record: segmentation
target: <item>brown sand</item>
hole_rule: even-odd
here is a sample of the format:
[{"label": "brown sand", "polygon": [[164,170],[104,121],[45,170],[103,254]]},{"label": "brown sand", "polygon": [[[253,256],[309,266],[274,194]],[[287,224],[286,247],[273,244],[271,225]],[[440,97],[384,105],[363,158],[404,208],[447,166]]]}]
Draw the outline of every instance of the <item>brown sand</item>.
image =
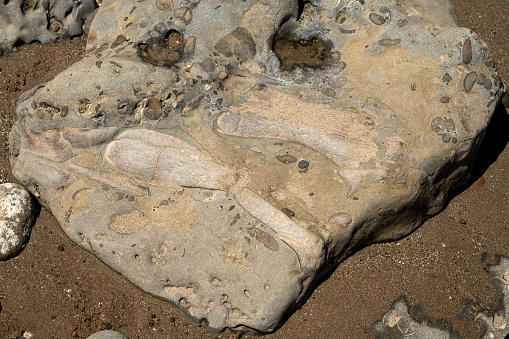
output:
[{"label": "brown sand", "polygon": [[[449,204],[445,210],[407,238],[398,242],[371,246],[349,258],[312,294],[308,302],[295,313],[280,330],[266,338],[370,338],[369,326],[385,314],[393,301],[404,295],[413,308],[414,315],[426,315],[433,324],[449,328],[462,338],[479,338],[483,330],[476,322],[466,320],[459,315],[465,307],[493,312],[500,307],[500,296],[493,286],[493,279],[486,271],[487,265],[494,263],[497,254],[509,256],[509,147],[503,151],[509,137],[509,115],[501,107],[494,117],[480,156],[474,178]],[[179,309],[143,293],[94,257],[71,243],[49,212],[43,209],[31,237],[29,245],[18,257],[6,262],[0,262],[0,339],[20,336],[26,331],[32,333],[34,338],[83,338],[102,329],[114,329],[131,338],[237,338],[236,334],[227,331],[221,334],[213,334],[188,319]],[[19,53],[0,56],[0,138],[5,146],[10,128],[15,118],[16,101],[20,94],[38,84],[48,81],[83,56],[84,40],[79,38],[45,46],[35,45],[21,47]],[[473,29],[486,41],[498,63],[498,69],[505,83],[509,84],[509,5],[503,0],[454,0],[461,25]],[[0,182],[13,181],[8,162],[6,147],[0,147]]]}]

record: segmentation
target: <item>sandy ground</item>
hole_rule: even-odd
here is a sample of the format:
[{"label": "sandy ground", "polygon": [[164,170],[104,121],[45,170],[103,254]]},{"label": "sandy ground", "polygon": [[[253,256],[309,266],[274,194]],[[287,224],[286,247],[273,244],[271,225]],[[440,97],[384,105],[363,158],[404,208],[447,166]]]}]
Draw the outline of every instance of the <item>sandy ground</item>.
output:
[{"label": "sandy ground", "polygon": [[[453,334],[462,338],[479,338],[484,330],[479,324],[465,317],[465,309],[494,312],[501,308],[501,294],[495,287],[486,267],[497,262],[497,255],[509,256],[509,148],[504,149],[509,139],[509,115],[501,106],[496,112],[481,151],[472,180],[458,192],[443,212],[431,219],[410,236],[398,242],[371,246],[357,253],[340,265],[330,277],[317,287],[307,303],[291,316],[282,328],[266,338],[371,338],[370,326],[384,315],[396,299],[404,296],[412,307],[412,315],[426,318],[434,325],[449,329]],[[0,338],[15,338],[31,332],[34,338],[83,338],[102,329],[114,329],[131,338],[238,338],[238,334],[228,332],[215,334],[189,320],[180,310],[140,291],[93,256],[73,244],[64,234],[50,213],[43,208],[28,246],[18,257],[0,264]],[[49,80],[83,56],[84,38],[79,38],[45,46],[35,45],[21,47],[19,53],[0,56],[0,137],[2,146],[7,145],[8,132],[14,120],[16,101],[20,94],[38,84]],[[505,83],[509,85],[509,4],[502,0],[454,0],[460,24],[474,30],[486,41],[498,63],[498,69]],[[0,147],[0,183],[13,181],[5,147]]]}]

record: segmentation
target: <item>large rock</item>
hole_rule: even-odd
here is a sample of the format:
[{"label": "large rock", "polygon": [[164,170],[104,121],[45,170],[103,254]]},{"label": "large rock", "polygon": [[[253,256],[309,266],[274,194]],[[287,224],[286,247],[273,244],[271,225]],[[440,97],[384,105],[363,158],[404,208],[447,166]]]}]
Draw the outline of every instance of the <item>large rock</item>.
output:
[{"label": "large rock", "polygon": [[451,191],[466,181],[484,132],[502,92],[502,84],[487,46],[473,31],[458,27],[450,1],[314,1],[299,12],[298,1],[230,1],[106,0],[100,8],[92,24],[85,58],[46,83],[21,96],[18,108],[19,119],[11,133],[11,159],[14,174],[51,210],[68,236],[145,291],[179,306],[191,317],[211,329],[273,331],[307,298],[318,280],[351,253],[371,243],[398,239],[408,234],[442,209]]}]

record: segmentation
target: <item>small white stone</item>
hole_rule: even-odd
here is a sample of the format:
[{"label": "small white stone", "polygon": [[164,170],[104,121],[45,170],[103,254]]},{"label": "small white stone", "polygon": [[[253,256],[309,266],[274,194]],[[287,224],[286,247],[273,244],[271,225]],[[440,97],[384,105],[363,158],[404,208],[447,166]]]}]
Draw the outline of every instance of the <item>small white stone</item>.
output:
[{"label": "small white stone", "polygon": [[0,184],[0,261],[7,260],[19,254],[26,245],[29,238],[31,229],[35,221],[36,215],[36,204],[31,194],[21,185],[10,183]]}]

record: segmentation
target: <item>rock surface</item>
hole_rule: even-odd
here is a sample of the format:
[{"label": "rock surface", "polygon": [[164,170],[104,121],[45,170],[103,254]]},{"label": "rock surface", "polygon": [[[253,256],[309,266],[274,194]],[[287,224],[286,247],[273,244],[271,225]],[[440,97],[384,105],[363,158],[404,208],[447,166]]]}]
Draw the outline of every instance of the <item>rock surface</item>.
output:
[{"label": "rock surface", "polygon": [[316,1],[304,6],[301,13],[297,1],[260,2],[247,0],[234,5],[218,0],[204,2],[163,0],[136,2],[105,1],[92,22],[85,58],[52,80],[24,94],[19,100],[18,120],[11,134],[10,150],[13,173],[51,210],[69,237],[144,290],[182,308],[189,316],[215,331],[226,328],[272,332],[309,296],[316,281],[351,253],[371,243],[398,239],[408,234],[442,209],[450,192],[467,179],[484,131],[504,89],[487,47],[474,32],[458,27],[450,1],[409,1],[399,4],[388,1]]},{"label": "rock surface", "polygon": [[0,2],[0,52],[13,50],[21,43],[30,43],[36,41],[43,43],[54,42],[57,38],[64,37],[74,37],[82,34],[82,28],[86,18],[93,12],[96,7],[96,0],[83,0],[79,1],[65,0],[5,0]]},{"label": "rock surface", "polygon": [[22,186],[18,184],[5,183],[0,185],[0,261],[6,260],[16,256],[24,249],[28,242],[32,226],[35,222],[37,214],[37,205],[31,194]]}]

